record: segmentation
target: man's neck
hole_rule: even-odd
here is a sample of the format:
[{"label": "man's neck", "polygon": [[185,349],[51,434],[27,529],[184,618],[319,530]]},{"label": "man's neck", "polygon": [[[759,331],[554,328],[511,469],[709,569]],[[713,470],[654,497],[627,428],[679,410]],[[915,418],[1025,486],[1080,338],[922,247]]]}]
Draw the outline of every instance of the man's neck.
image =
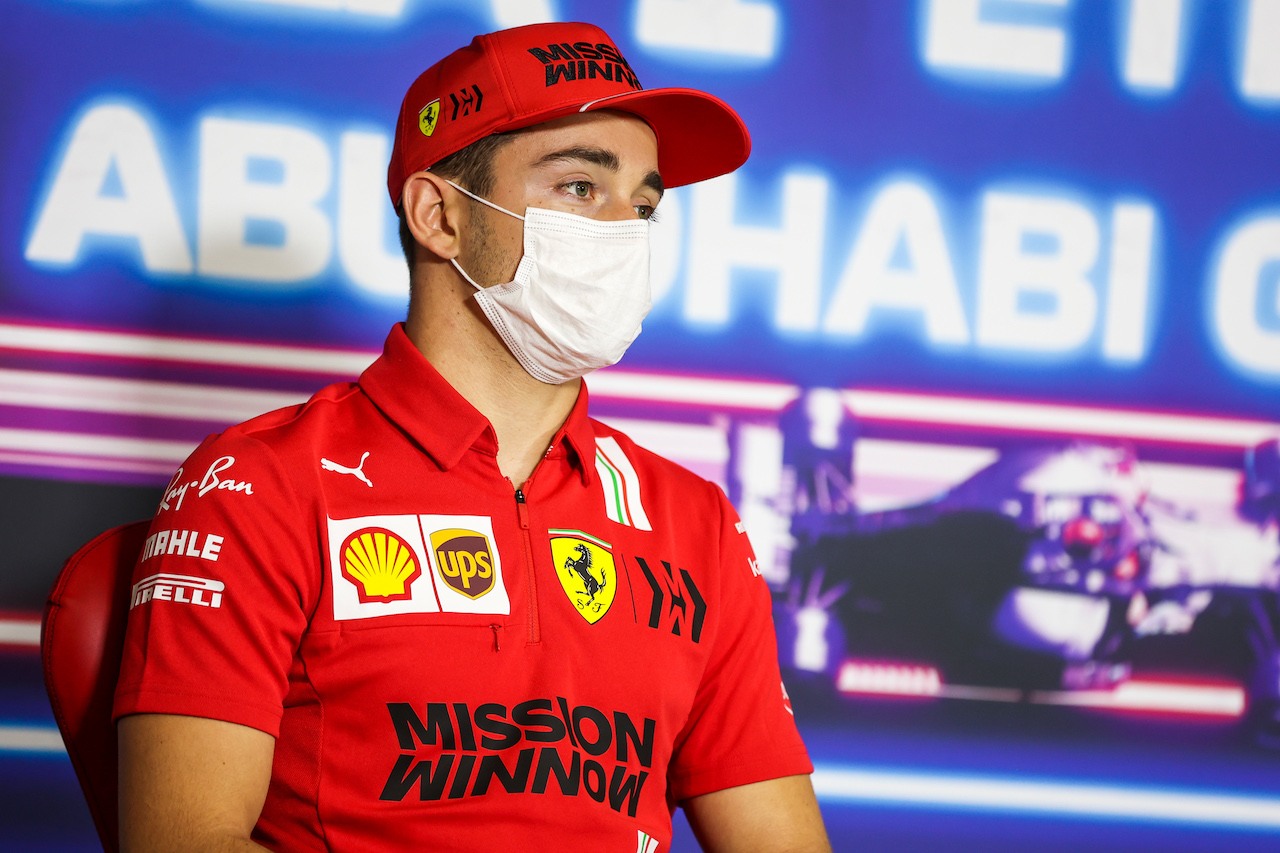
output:
[{"label": "man's neck", "polygon": [[477,310],[470,294],[453,288],[424,289],[423,298],[415,301],[415,309],[405,325],[408,337],[449,384],[490,421],[498,439],[498,467],[517,489],[523,487],[575,404],[580,388],[580,379],[553,386],[532,378],[509,352]]}]

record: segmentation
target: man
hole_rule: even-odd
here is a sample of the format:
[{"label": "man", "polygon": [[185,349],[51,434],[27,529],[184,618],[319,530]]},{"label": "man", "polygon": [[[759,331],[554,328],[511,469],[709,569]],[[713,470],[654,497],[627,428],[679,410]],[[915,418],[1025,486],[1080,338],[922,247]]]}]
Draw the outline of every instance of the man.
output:
[{"label": "man", "polygon": [[405,95],[387,184],[400,216],[412,273],[409,317],[357,384],[328,387],[302,406],[262,416],[205,441],[178,472],[166,492],[139,564],[116,708],[121,751],[122,842],[125,850],[571,849],[652,853],[669,847],[671,808],[680,803],[708,851],[828,850],[800,742],[778,674],[767,593],[736,516],[719,490],[587,417],[582,373],[620,358],[648,307],[647,228],[665,187],[728,172],[744,162],[750,143],[737,115],[710,95],[684,90],[641,90],[630,67],[602,31],[584,24],[546,24],[484,35],[427,70]]}]

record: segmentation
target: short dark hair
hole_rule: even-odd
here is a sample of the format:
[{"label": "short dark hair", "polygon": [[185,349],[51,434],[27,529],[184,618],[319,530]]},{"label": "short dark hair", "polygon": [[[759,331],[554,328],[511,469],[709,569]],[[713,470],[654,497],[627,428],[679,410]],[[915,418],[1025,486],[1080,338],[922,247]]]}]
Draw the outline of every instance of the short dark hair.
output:
[{"label": "short dark hair", "polygon": [[[495,176],[493,170],[493,161],[499,149],[512,139],[513,133],[496,133],[482,138],[433,164],[429,169],[433,173],[450,179],[481,197],[488,197],[494,188]],[[399,219],[399,238],[406,261],[412,269],[416,242],[408,227],[402,202],[396,209]]]}]

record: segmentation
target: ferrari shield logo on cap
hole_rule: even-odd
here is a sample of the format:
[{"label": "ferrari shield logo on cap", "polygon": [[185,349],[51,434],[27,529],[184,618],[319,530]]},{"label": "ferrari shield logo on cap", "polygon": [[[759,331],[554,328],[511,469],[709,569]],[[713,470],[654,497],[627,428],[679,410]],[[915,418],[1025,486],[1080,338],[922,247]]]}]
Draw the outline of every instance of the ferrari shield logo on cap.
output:
[{"label": "ferrari shield logo on cap", "polygon": [[419,113],[419,127],[423,135],[430,137],[434,132],[440,112],[440,100],[436,99],[427,104]]},{"label": "ferrari shield logo on cap", "polygon": [[588,623],[594,624],[607,613],[615,597],[617,585],[616,568],[610,544],[581,531],[569,529],[549,529],[553,561],[561,584],[570,602]]},{"label": "ferrari shield logo on cap", "polygon": [[341,575],[355,585],[361,602],[382,601],[386,602],[412,599],[411,584],[423,574],[412,547],[395,533],[384,528],[369,527],[352,533],[341,547]]}]

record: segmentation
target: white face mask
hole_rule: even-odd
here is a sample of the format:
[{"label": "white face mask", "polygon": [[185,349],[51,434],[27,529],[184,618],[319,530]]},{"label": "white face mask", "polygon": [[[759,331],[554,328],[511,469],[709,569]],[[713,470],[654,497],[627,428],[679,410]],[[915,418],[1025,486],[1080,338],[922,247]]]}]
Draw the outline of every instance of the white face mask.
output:
[{"label": "white face mask", "polygon": [[476,283],[454,259],[450,260],[462,276],[478,290],[474,297],[511,353],[531,376],[545,383],[560,384],[618,361],[641,330],[641,324],[651,307],[649,268],[649,221],[643,220],[599,221],[578,215],[532,207],[521,217],[449,181],[455,188],[479,202],[523,221],[523,254],[512,282],[486,288]]}]

